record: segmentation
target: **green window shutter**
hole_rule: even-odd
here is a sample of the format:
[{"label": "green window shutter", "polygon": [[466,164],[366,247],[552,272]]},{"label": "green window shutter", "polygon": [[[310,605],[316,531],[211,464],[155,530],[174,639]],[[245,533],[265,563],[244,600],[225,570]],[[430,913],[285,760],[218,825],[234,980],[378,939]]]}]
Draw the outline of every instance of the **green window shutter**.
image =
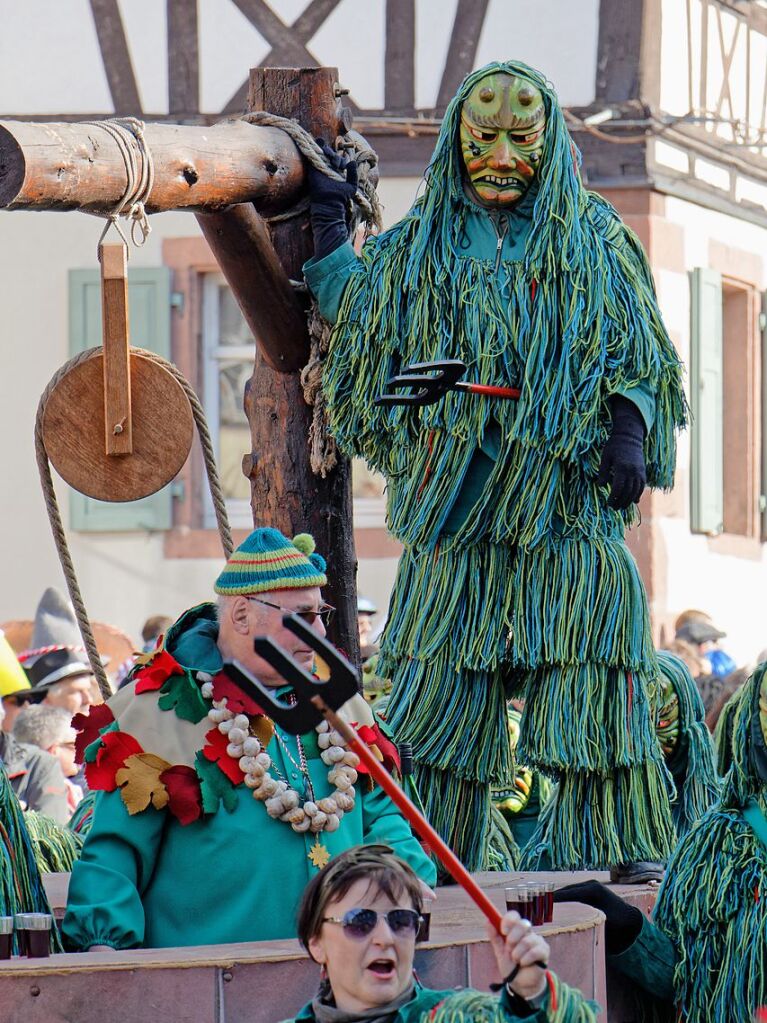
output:
[{"label": "green window shutter", "polygon": [[[130,341],[132,345],[150,350],[166,358],[170,359],[170,320],[171,274],[169,267],[130,269],[128,277]],[[140,501],[121,503],[102,502],[89,498],[70,488],[70,528],[82,531],[153,531],[170,529],[172,523],[172,484]],[[100,276],[99,269],[89,270],[71,270],[69,274],[69,340],[71,357],[84,349],[102,345]]]},{"label": "green window shutter", "polygon": [[691,351],[690,386],[692,421],[691,428],[691,531],[709,534],[719,534],[723,527],[723,350],[721,274],[705,267],[692,270],[691,287]]}]

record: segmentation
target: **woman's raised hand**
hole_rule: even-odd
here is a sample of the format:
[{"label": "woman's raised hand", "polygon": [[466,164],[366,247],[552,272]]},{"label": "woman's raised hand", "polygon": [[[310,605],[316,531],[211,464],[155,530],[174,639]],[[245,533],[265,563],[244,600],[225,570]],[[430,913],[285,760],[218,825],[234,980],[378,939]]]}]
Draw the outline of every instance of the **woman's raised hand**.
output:
[{"label": "woman's raised hand", "polygon": [[530,922],[521,918],[517,912],[509,911],[501,919],[501,935],[488,923],[488,933],[495,955],[501,977],[505,979],[516,967],[520,967],[510,986],[515,993],[526,999],[533,998],[542,992],[546,985],[545,971],[538,964],[548,962],[550,950],[546,941],[532,929]]}]

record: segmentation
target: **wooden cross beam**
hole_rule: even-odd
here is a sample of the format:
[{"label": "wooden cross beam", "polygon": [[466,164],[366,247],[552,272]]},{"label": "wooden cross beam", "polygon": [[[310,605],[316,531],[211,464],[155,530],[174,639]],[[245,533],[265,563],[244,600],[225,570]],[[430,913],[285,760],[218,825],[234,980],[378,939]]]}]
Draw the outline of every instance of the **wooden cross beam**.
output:
[{"label": "wooden cross beam", "polygon": [[[270,226],[263,217],[290,210],[305,193],[304,165],[297,148],[285,132],[235,119],[210,127],[146,123],[143,134],[154,161],[154,183],[146,202],[147,213],[184,209],[194,212],[257,342],[256,363],[243,400],[252,438],[251,450],[243,456],[243,471],[250,479],[254,525],[274,525],[289,536],[308,530],[329,562],[327,599],[339,609],[330,638],[353,660],[359,659],[350,465],[343,457],[325,479],[313,475],[309,462],[308,438],[313,412],[304,402],[298,371],[308,360],[306,313],[290,281],[300,279],[302,264],[314,253],[307,212]],[[112,134],[92,123],[51,123],[0,121],[0,210],[75,210],[108,215],[121,200],[127,187],[124,155]],[[340,107],[336,68],[258,68],[251,71],[248,108],[294,118],[313,135],[333,139],[349,130],[349,112]],[[125,136],[136,161],[142,162],[141,145]]]}]

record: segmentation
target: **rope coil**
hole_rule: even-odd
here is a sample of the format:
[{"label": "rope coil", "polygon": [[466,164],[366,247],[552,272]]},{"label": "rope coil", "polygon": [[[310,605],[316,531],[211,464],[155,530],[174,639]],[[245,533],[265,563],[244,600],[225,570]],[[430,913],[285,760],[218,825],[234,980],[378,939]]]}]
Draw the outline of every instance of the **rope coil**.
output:
[{"label": "rope coil", "polygon": [[[98,241],[99,247],[109,231],[114,226],[127,248],[128,241],[118,221],[122,215],[131,221],[130,238],[137,247],[142,246],[148,239],[151,229],[145,208],[154,184],[154,162],[144,134],[144,121],[131,117],[84,122],[107,132],[117,145],[124,164],[126,175],[126,187],[122,197],[115,206],[111,213],[105,215],[107,222]],[[134,149],[134,141],[138,143],[140,166]]]},{"label": "rope coil", "polygon": [[[57,370],[42,394],[38,406],[35,424],[35,453],[46,507],[53,537],[90,665],[104,699],[109,699],[113,694],[100,657],[77,579],[56,496],[43,434],[43,424],[46,405],[53,390],[68,372],[104,350],[99,346],[79,353]],[[131,347],[130,353],[145,358],[162,366],[180,383],[189,401],[200,440],[206,472],[224,554],[228,561],[234,547],[224,497],[218,474],[213,447],[203,408],[191,385],[174,365],[155,353],[143,349]]]}]

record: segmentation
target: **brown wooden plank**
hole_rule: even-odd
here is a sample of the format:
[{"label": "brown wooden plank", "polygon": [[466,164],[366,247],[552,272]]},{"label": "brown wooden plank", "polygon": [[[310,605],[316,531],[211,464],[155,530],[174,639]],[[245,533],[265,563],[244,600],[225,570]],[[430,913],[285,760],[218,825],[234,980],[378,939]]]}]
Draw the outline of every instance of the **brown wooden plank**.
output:
[{"label": "brown wooden plank", "polygon": [[127,245],[123,243],[99,245],[99,260],[101,269],[103,370],[105,451],[108,456],[131,455],[132,449],[131,386],[129,359],[129,321],[128,314]]},{"label": "brown wooden plank", "polygon": [[98,39],[115,114],[141,116],[142,110],[140,96],[132,64],[127,40],[117,0],[90,0]]},{"label": "brown wooden plank", "polygon": [[385,44],[385,109],[403,114],[413,112],[415,107],[415,0],[387,0],[386,7]]},{"label": "brown wooden plank", "polygon": [[443,111],[453,96],[464,77],[473,69],[479,40],[488,7],[488,0],[459,0],[454,20],[450,43],[437,98],[436,110]]},{"label": "brown wooden plank", "polygon": [[186,117],[199,112],[199,57],[197,0],[167,0],[168,80],[169,113]]}]

